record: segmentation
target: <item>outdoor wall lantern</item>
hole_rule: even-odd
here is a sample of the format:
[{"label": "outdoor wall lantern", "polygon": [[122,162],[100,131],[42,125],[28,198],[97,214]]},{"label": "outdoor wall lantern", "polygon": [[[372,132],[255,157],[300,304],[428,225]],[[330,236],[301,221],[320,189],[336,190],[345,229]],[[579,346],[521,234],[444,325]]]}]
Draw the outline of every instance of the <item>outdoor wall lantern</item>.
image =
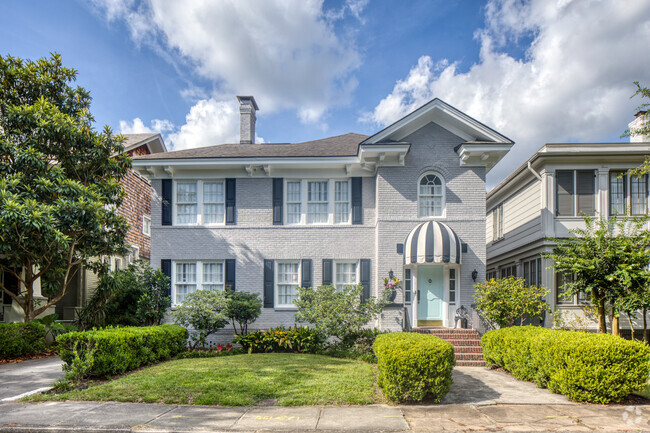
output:
[{"label": "outdoor wall lantern", "polygon": [[473,280],[475,283],[478,276],[478,271],[475,269],[474,269],[471,274]]}]

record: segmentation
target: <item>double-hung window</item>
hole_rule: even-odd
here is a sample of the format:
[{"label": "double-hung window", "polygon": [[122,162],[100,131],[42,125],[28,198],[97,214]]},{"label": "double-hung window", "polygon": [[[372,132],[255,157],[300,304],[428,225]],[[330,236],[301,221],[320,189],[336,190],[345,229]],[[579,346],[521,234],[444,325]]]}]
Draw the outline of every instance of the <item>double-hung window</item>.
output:
[{"label": "double-hung window", "polygon": [[556,173],[556,216],[579,216],[582,214],[590,216],[595,215],[595,170],[558,170]]},{"label": "double-hung window", "polygon": [[176,181],[176,199],[175,197],[176,224],[181,225],[212,225],[225,223],[225,186],[224,181]]},{"label": "double-hung window", "polygon": [[356,285],[358,282],[357,262],[345,262],[334,262],[335,269],[334,276],[334,286],[336,287],[337,291],[341,291],[348,286],[352,285]]},{"label": "double-hung window", "polygon": [[647,213],[648,206],[647,183],[647,175],[640,176],[630,176],[630,188],[631,210],[632,215],[642,215]]},{"label": "double-hung window", "polygon": [[176,211],[178,224],[196,224],[197,222],[198,205],[197,182],[179,182],[176,183]]},{"label": "double-hung window", "polygon": [[299,224],[302,220],[302,211],[301,188],[301,181],[287,181],[286,186],[287,192],[286,196],[287,208],[287,224]]},{"label": "double-hung window", "polygon": [[150,215],[143,215],[143,223],[142,232],[144,235],[149,237],[151,234],[151,219]]},{"label": "double-hung window", "polygon": [[349,179],[341,180],[286,180],[284,205],[287,224],[323,225],[328,224],[349,224],[351,220],[351,188]]},{"label": "double-hung window", "polygon": [[275,305],[279,307],[294,307],[293,301],[298,298],[297,288],[300,286],[300,261],[276,261],[276,295],[277,297]]},{"label": "double-hung window", "polygon": [[208,290],[224,290],[224,276],[225,272],[224,265],[224,261],[207,260],[205,261],[182,261],[174,262],[172,279],[173,285],[172,296],[173,304],[176,305],[182,303],[187,295],[199,289]]},{"label": "double-hung window", "polygon": [[225,217],[225,197],[224,182],[207,182],[203,182],[203,224],[223,224]]}]

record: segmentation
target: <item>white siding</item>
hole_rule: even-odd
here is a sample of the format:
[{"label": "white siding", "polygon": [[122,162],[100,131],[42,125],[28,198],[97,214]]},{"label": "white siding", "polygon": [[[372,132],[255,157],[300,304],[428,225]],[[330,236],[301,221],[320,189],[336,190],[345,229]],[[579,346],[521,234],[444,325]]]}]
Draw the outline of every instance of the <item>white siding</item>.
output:
[{"label": "white siding", "polygon": [[509,232],[540,216],[541,212],[541,182],[536,180],[505,201],[503,215],[504,220],[503,224],[504,234]]},{"label": "white siding", "polygon": [[494,210],[493,210],[487,214],[486,219],[486,244],[491,242],[494,240],[493,235],[493,226]]}]

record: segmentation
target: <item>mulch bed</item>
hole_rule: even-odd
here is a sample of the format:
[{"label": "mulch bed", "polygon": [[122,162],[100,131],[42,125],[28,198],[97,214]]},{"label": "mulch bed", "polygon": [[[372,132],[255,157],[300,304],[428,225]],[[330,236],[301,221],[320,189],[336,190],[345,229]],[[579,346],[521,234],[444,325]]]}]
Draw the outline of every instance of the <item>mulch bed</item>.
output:
[{"label": "mulch bed", "polygon": [[36,354],[26,355],[14,358],[0,359],[0,365],[10,363],[16,363],[28,360],[37,359],[55,356],[57,351],[53,349],[47,349],[44,351]]}]

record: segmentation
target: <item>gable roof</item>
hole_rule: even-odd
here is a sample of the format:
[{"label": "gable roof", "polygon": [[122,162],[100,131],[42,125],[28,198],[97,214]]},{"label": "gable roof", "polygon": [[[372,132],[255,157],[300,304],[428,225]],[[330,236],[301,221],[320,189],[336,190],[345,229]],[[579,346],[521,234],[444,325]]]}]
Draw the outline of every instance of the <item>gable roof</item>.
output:
[{"label": "gable roof", "polygon": [[374,144],[387,141],[400,141],[428,123],[433,122],[439,125],[465,140],[466,143],[481,142],[508,144],[513,145],[513,141],[473,118],[438,98],[434,99],[368,138],[361,144]]},{"label": "gable roof", "polygon": [[349,133],[322,139],[298,143],[227,144],[181,150],[159,154],[143,155],[135,159],[189,159],[212,158],[250,158],[315,157],[356,156],[361,142],[369,136],[353,133]]},{"label": "gable roof", "polygon": [[151,154],[167,153],[167,150],[160,133],[140,133],[138,134],[120,134],[126,138],[123,144],[126,152],[130,151],[143,145],[147,145],[147,146]]}]

